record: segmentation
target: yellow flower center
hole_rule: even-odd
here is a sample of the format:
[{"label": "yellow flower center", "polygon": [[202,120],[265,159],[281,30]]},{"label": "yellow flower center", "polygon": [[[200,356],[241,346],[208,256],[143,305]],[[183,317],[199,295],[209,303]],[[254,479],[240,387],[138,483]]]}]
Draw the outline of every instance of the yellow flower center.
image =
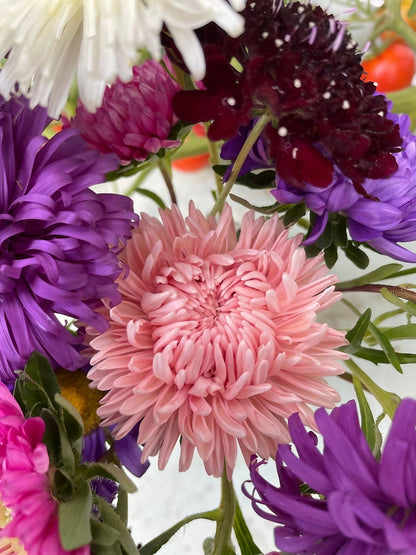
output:
[{"label": "yellow flower center", "polygon": [[55,371],[60,388],[62,396],[70,402],[79,412],[84,422],[84,434],[87,434],[99,426],[100,420],[97,414],[100,399],[103,397],[103,393],[95,389],[89,387],[90,381],[82,370],[72,371],[68,371],[63,369],[59,369]]},{"label": "yellow flower center", "polygon": [[0,555],[28,555],[27,551],[25,550],[23,546],[20,542],[18,538],[8,538],[0,538]]},{"label": "yellow flower center", "polygon": [[[0,538],[0,555],[28,555],[26,551],[18,538],[2,537],[4,538]],[[11,513],[9,509],[0,501],[0,530],[4,529],[7,524],[11,521]]]}]

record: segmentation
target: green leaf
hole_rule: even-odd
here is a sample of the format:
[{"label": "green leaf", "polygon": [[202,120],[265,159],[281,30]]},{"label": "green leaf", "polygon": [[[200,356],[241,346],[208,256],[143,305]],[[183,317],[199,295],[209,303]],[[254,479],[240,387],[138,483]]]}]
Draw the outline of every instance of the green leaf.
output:
[{"label": "green leaf", "polygon": [[[373,362],[375,364],[385,363],[386,364],[389,362],[384,352],[381,350],[363,347],[362,347],[353,352],[354,356]],[[416,363],[416,354],[410,353],[396,353],[400,364],[411,364]],[[344,352],[348,352],[348,350],[344,347],[339,349]]]},{"label": "green leaf", "polygon": [[128,497],[127,492],[121,485],[119,488],[117,498],[117,502],[116,511],[124,525],[127,525],[128,521]]},{"label": "green leaf", "polygon": [[99,509],[103,522],[115,529],[120,535],[119,541],[124,551],[129,555],[138,555],[138,550],[128,529],[122,522],[112,506],[102,498],[96,495],[96,503]]},{"label": "green leaf", "polygon": [[416,339],[416,324],[405,324],[407,325],[396,326],[398,327],[391,328],[384,330],[384,336],[390,340]]},{"label": "green leaf", "polygon": [[416,14],[416,0],[412,0],[411,6],[410,7],[407,13],[407,16],[410,17],[415,16]]},{"label": "green leaf", "polygon": [[332,244],[332,245],[324,250],[324,258],[325,262],[328,267],[328,268],[332,268],[334,266],[338,259],[338,253],[337,248],[335,244]]},{"label": "green leaf", "polygon": [[35,406],[39,404],[43,407],[53,407],[48,396],[41,386],[32,380],[32,378],[23,372],[19,376],[15,386],[15,396],[19,403],[26,417],[29,417],[32,410]]},{"label": "green leaf", "polygon": [[152,191],[140,187],[134,191],[140,195],[144,196],[153,200],[160,208],[165,209],[166,207],[164,203],[160,197],[155,193]]},{"label": "green leaf", "polygon": [[371,319],[371,310],[369,307],[360,317],[352,329],[348,331],[345,337],[349,343],[343,350],[350,353],[355,353],[360,346],[367,330]]},{"label": "green leaf", "polygon": [[213,537],[207,537],[203,542],[203,547],[204,555],[213,555],[215,547],[215,541]]},{"label": "green leaf", "polygon": [[55,374],[48,360],[42,355],[34,351],[30,357],[25,367],[24,372],[35,382],[45,391],[50,399],[53,399],[55,394],[60,392],[59,385]]},{"label": "green leaf", "polygon": [[[120,533],[116,529],[112,527],[108,524],[104,522],[99,521],[95,519],[91,519],[90,524],[91,524],[92,540],[92,545],[103,546],[111,546],[117,542],[120,537]],[[94,554],[97,551],[93,550]]]},{"label": "green leaf", "polygon": [[349,242],[348,246],[344,250],[347,257],[359,268],[364,269],[368,266],[369,262],[369,258],[365,252],[364,252],[356,246]]},{"label": "green leaf", "polygon": [[121,468],[111,463],[86,463],[81,466],[82,475],[84,479],[89,479],[97,477],[103,477],[114,481],[118,483],[129,493],[134,493],[137,489],[133,482]]},{"label": "green leaf", "polygon": [[376,443],[376,427],[372,412],[369,405],[366,397],[363,390],[361,381],[353,374],[353,383],[360,409],[361,419],[361,428],[366,438],[372,452]]},{"label": "green leaf", "polygon": [[[84,424],[81,416],[75,407],[65,398],[60,393],[56,393],[54,398],[55,404],[62,409],[62,416],[63,422],[68,438],[72,444],[76,444],[80,454],[82,448],[82,438],[84,430]],[[80,443],[76,440],[81,440]]]},{"label": "green leaf", "polygon": [[413,316],[416,316],[416,304],[411,302],[405,302],[392,293],[386,288],[382,288],[380,292],[385,299],[391,303],[397,306],[406,312]]},{"label": "green leaf", "polygon": [[286,212],[283,217],[283,224],[287,227],[292,224],[297,222],[299,219],[303,217],[306,211],[305,209],[305,205],[304,203],[300,203],[294,205],[286,211]]},{"label": "green leaf", "polygon": [[365,285],[386,279],[390,277],[401,269],[403,266],[400,264],[391,263],[391,264],[384,265],[379,268],[375,270],[365,274],[355,279],[343,282],[339,282],[336,286],[337,289],[342,290],[349,289],[353,287],[357,287]]},{"label": "green leaf", "polygon": [[236,502],[234,518],[233,527],[236,535],[237,541],[241,551],[241,555],[254,555],[261,554],[261,550],[257,547],[247,526],[243,516],[238,502]]},{"label": "green leaf", "polygon": [[90,519],[92,499],[92,495],[89,486],[86,482],[82,482],[78,487],[73,496],[67,501],[59,504],[59,530],[62,546],[68,551],[76,549],[88,544],[92,541],[92,535]]},{"label": "green leaf", "polygon": [[62,469],[56,467],[54,474],[54,485],[57,497],[62,500],[67,500],[73,496],[74,490],[74,484],[69,474]]},{"label": "green leaf", "polygon": [[370,322],[368,328],[370,332],[379,344],[384,352],[387,358],[390,363],[399,373],[403,373],[398,357],[390,342],[380,329],[375,326]]}]

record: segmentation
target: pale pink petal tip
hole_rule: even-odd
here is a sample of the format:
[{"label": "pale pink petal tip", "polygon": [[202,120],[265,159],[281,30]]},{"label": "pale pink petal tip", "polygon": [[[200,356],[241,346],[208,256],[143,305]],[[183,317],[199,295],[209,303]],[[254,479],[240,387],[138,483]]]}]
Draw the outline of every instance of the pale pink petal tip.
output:
[{"label": "pale pink petal tip", "polygon": [[126,279],[118,279],[123,302],[107,313],[110,328],[90,343],[96,351],[89,376],[96,388],[107,392],[98,411],[106,424],[116,424],[115,432],[120,438],[141,420],[138,442],[144,444],[143,458],[159,454],[159,468],[165,466],[177,441],[181,437],[180,471],[189,468],[195,447],[209,474],[221,476],[225,461],[228,477],[233,473],[238,447],[247,461],[253,452],[267,459],[275,454],[277,443],[289,441],[286,418],[298,411],[304,422],[314,426],[313,408],[317,406],[332,407],[339,399],[338,393],[325,382],[325,377],[342,373],[341,360],[348,357],[335,349],[346,343],[344,334],[316,321],[316,314],[339,300],[339,293],[334,291],[335,276],[329,275],[321,257],[307,259],[298,237],[291,238],[276,215],[267,221],[250,211],[244,216],[238,237],[229,206],[225,207],[219,219],[207,218],[191,203],[188,217],[184,217],[176,206],[160,213],[161,221],[145,214],[120,257],[129,269]]}]

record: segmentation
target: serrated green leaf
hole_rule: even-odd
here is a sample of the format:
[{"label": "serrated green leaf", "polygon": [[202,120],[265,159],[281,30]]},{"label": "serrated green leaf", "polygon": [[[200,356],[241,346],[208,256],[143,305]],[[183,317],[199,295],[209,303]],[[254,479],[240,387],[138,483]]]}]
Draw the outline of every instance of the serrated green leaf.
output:
[{"label": "serrated green leaf", "polygon": [[55,394],[60,392],[59,385],[55,374],[48,360],[44,356],[37,352],[33,352],[25,366],[24,372],[45,391],[50,399],[53,399]]},{"label": "serrated green leaf", "polygon": [[413,316],[416,316],[416,304],[411,302],[405,302],[392,293],[386,288],[382,288],[380,292],[385,299],[391,303],[397,306],[406,312]]},{"label": "serrated green leaf", "polygon": [[371,450],[373,451],[376,441],[376,427],[374,419],[369,404],[365,395],[363,389],[362,385],[359,379],[353,374],[353,383],[360,409],[361,421],[361,428],[366,438]]},{"label": "serrated green leaf", "polygon": [[111,463],[86,463],[81,466],[82,475],[85,479],[89,479],[97,477],[103,477],[114,481],[118,483],[129,493],[133,493],[138,489],[133,482],[126,474],[123,469]]},{"label": "serrated green leaf", "polygon": [[56,467],[54,474],[54,485],[57,497],[62,500],[67,500],[73,496],[74,490],[74,484],[72,479],[70,475],[62,469]]},{"label": "serrated green leaf", "polygon": [[128,529],[122,522],[112,506],[99,496],[96,496],[96,502],[103,521],[104,522],[119,532],[120,536],[119,541],[122,547],[128,555],[138,555],[138,550]]},{"label": "serrated green leaf", "polygon": [[243,517],[239,504],[236,502],[233,526],[236,536],[237,541],[241,551],[241,555],[256,555],[261,554],[261,550],[257,546],[255,543]]},{"label": "serrated green leaf", "polygon": [[367,273],[357,278],[350,280],[338,283],[336,287],[337,289],[342,290],[348,289],[353,287],[357,287],[372,283],[386,279],[390,277],[400,270],[403,266],[400,264],[393,263],[391,264],[386,264],[375,270]]},{"label": "serrated green leaf", "polygon": [[59,530],[62,546],[68,551],[76,549],[88,544],[92,541],[92,535],[90,518],[92,501],[92,496],[90,488],[86,482],[81,482],[73,495],[68,501],[59,504]]},{"label": "serrated green leaf", "polygon": [[352,329],[348,331],[345,337],[350,344],[344,348],[344,352],[355,353],[360,346],[367,330],[371,319],[371,310],[369,307],[359,318],[356,323]]},{"label": "serrated green leaf", "polygon": [[62,409],[62,416],[64,425],[69,439],[71,443],[76,442],[76,440],[81,439],[84,431],[84,426],[83,421],[81,416],[75,407],[65,398],[59,393],[56,393],[54,398],[55,404]]},{"label": "serrated green leaf", "polygon": [[[116,529],[112,527],[108,524],[104,522],[99,521],[95,519],[91,519],[90,525],[91,523],[92,541],[92,545],[101,546],[105,546],[109,547],[116,543],[120,537],[120,533]],[[93,551],[95,554],[96,552],[94,549]]]},{"label": "serrated green leaf", "polygon": [[55,464],[65,468],[70,471],[73,472],[75,468],[75,459],[71,444],[67,436],[63,425],[55,411],[48,409],[43,409],[41,416],[45,422],[46,428],[51,427],[53,430],[54,437],[57,429],[59,438],[53,448],[56,457]]}]

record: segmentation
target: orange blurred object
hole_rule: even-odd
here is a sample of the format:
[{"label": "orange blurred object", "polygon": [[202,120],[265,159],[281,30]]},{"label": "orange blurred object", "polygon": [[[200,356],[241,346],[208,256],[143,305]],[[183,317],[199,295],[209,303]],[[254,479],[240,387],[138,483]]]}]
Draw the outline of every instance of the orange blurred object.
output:
[{"label": "orange blurred object", "polygon": [[400,90],[410,85],[416,69],[415,58],[412,48],[401,42],[397,41],[391,44],[380,54],[372,59],[363,61],[362,66],[367,75],[363,74],[363,79],[367,81],[369,80],[374,81],[377,85],[377,91],[385,93]]},{"label": "orange blurred object", "polygon": [[[202,169],[208,165],[210,156],[211,155],[207,152],[175,160],[172,161],[172,167],[176,170],[184,172],[194,172]],[[200,138],[206,137],[206,133],[203,124],[200,123],[193,126],[191,133]]]}]

